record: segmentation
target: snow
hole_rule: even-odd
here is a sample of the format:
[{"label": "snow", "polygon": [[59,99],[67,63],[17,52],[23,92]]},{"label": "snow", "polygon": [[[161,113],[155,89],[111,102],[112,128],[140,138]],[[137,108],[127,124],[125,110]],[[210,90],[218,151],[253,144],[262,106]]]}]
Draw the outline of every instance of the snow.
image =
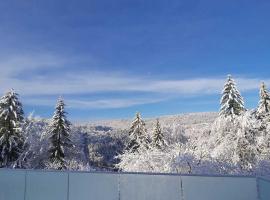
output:
[{"label": "snow", "polygon": [[36,118],[32,115],[24,119],[22,105],[18,100],[18,96],[12,89],[0,99],[0,121],[1,125],[0,136],[1,166],[6,167],[19,167],[39,169],[52,169],[96,170],[115,171],[150,172],[184,173],[193,174],[258,174],[262,175],[269,174],[270,170],[270,123],[269,94],[264,83],[260,89],[260,101],[257,109],[247,111],[244,107],[244,101],[233,80],[230,75],[225,83],[221,99],[220,112],[191,113],[176,115],[145,119],[137,112],[133,120],[124,119],[120,120],[106,120],[87,123],[77,123],[71,124],[68,119],[63,98],[59,99],[51,120]]},{"label": "snow", "polygon": [[1,125],[0,134],[1,139],[0,142],[0,148],[1,152],[0,161],[0,167],[10,167],[17,166],[19,161],[20,156],[23,150],[23,144],[25,139],[23,134],[21,134],[21,129],[20,127],[23,122],[23,112],[22,105],[18,98],[18,94],[13,91],[15,90],[9,90],[0,100],[0,127]]},{"label": "snow", "polygon": [[262,115],[268,113],[270,110],[270,96],[268,92],[265,84],[263,83],[262,82],[260,89],[260,99],[257,111],[258,115]]}]

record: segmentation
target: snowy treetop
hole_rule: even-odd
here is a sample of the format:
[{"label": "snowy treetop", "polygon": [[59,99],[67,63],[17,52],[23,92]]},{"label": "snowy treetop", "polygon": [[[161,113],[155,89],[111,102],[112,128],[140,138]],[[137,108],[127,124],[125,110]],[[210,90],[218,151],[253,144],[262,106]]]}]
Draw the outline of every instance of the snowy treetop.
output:
[{"label": "snowy treetop", "polygon": [[236,86],[235,82],[234,81],[230,75],[229,74],[226,82],[224,86],[224,88],[222,92],[222,96],[220,102],[221,107],[220,110],[220,115],[229,116],[239,115],[245,110],[244,106],[244,102],[242,97]]}]

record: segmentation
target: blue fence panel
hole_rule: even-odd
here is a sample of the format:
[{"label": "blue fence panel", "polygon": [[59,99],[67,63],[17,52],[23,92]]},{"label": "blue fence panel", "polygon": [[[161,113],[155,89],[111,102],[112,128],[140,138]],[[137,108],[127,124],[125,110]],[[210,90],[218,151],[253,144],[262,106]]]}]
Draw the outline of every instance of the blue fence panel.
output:
[{"label": "blue fence panel", "polygon": [[67,200],[68,188],[68,174],[63,172],[42,172],[28,171],[26,175],[26,200]]},{"label": "blue fence panel", "polygon": [[261,178],[256,179],[258,180],[258,184],[259,198],[261,200],[269,200],[270,198],[270,180],[265,179]]},{"label": "blue fence panel", "polygon": [[69,176],[69,200],[118,200],[118,174],[114,174],[94,173],[70,173]]},{"label": "blue fence panel", "polygon": [[258,195],[257,196],[256,178],[242,177],[213,177],[191,176],[181,176],[183,184],[184,198],[186,200],[256,200]]},{"label": "blue fence panel", "polygon": [[0,200],[24,200],[25,184],[25,171],[5,170],[0,170]]},{"label": "blue fence panel", "polygon": [[181,196],[180,176],[160,175],[125,174],[120,174],[120,199],[123,200],[180,200]]},{"label": "blue fence panel", "polygon": [[146,174],[124,173],[120,174],[114,173],[93,173],[81,172],[41,171],[19,170],[0,169],[0,200],[120,200],[211,200],[259,200],[270,200],[270,181],[264,178],[246,177],[225,177],[198,176],[176,175],[154,174]]}]

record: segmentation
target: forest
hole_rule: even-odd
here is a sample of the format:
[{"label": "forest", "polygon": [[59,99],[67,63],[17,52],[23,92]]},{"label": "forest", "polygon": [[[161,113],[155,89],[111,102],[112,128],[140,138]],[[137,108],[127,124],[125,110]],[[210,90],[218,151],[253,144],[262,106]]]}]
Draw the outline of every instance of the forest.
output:
[{"label": "forest", "polygon": [[66,170],[79,170],[88,171],[92,170],[107,171],[149,172],[166,173],[201,174],[218,174],[265,175],[270,174],[270,95],[265,84],[261,83],[259,91],[259,99],[257,108],[251,109],[246,109],[243,99],[233,78],[229,75],[224,85],[220,102],[220,109],[218,113],[195,113],[160,117],[156,119],[143,119],[141,114],[137,112],[133,120],[117,120],[89,123],[71,123],[68,119],[68,113],[66,113],[64,99],[59,96],[52,119],[43,119],[33,115],[25,116],[22,104],[19,99],[19,95],[12,89],[3,95],[0,100],[0,167],[7,168],[45,169]]}]

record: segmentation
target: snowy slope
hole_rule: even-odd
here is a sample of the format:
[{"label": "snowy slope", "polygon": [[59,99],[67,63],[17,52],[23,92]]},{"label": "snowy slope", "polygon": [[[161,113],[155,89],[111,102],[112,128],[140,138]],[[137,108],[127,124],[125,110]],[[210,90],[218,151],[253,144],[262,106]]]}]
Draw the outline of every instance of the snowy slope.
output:
[{"label": "snowy slope", "polygon": [[[190,113],[175,115],[170,115],[158,117],[163,128],[169,128],[173,129],[177,127],[182,129],[182,133],[187,136],[191,136],[199,134],[202,132],[202,129],[208,129],[209,127],[214,121],[218,115],[218,113],[214,112],[204,112],[200,113]],[[98,127],[100,126],[106,128],[125,130],[129,129],[132,119],[123,119],[121,120],[105,120],[92,122],[87,124],[87,126]],[[146,118],[145,120],[146,124],[146,128],[151,131],[156,118]]]}]

